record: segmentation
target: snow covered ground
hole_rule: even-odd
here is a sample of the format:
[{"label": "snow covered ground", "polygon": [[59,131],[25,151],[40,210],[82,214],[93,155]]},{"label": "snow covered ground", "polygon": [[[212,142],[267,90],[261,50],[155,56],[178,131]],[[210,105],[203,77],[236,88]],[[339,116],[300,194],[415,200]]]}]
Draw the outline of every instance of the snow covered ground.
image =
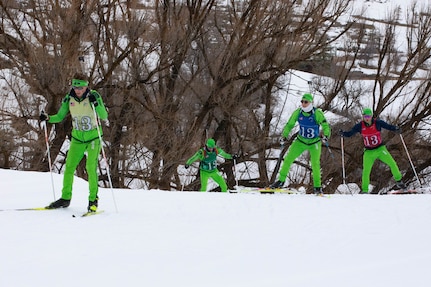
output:
[{"label": "snow covered ground", "polygon": [[[72,217],[85,211],[87,204],[87,183],[78,177],[75,182],[72,205],[68,209],[41,211],[15,211],[10,209],[43,206],[54,200],[49,173],[23,172],[0,169],[0,239],[0,286],[26,287],[31,286],[117,286],[252,287],[299,286],[362,287],[366,286],[381,287],[429,286],[429,270],[431,266],[431,195],[331,195],[330,199],[310,195],[271,195],[186,192],[172,192],[156,190],[120,190],[100,189],[100,208],[106,212],[88,218]],[[62,175],[53,174],[56,198],[60,196]]]}]

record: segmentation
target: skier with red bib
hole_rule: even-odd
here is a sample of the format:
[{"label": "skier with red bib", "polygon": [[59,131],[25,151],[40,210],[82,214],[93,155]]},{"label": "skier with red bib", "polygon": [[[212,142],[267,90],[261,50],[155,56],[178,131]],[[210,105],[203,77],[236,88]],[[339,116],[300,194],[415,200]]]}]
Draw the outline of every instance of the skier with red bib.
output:
[{"label": "skier with red bib", "polygon": [[347,131],[340,130],[340,137],[350,137],[359,132],[362,136],[365,148],[363,159],[362,188],[361,193],[368,193],[369,191],[370,176],[373,164],[378,159],[389,166],[392,174],[396,182],[397,187],[404,190],[408,189],[402,180],[402,175],[394,159],[387,149],[381,137],[381,128],[386,129],[394,132],[400,134],[402,130],[397,126],[391,125],[382,120],[373,118],[373,112],[371,108],[364,108],[362,113],[363,119],[361,122],[356,124],[351,130]]}]

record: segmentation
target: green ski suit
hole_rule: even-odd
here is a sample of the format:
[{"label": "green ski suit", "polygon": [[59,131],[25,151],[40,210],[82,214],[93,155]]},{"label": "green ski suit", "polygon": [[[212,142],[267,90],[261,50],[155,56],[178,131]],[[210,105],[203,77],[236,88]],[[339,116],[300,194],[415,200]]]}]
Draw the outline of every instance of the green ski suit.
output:
[{"label": "green ski suit", "polygon": [[224,179],[221,174],[217,168],[217,156],[219,155],[226,159],[232,159],[232,155],[227,153],[222,149],[218,147],[214,147],[213,151],[209,151],[206,147],[203,147],[187,160],[186,165],[190,165],[194,162],[200,160],[200,175],[201,187],[200,191],[205,192],[207,189],[207,184],[210,177],[220,186],[222,192],[227,192],[227,185]]},{"label": "green ski suit", "polygon": [[[322,110],[313,108],[313,109],[310,113],[304,112],[301,108],[297,108],[293,113],[286,124],[281,135],[286,139],[298,121],[299,125],[299,131],[297,136],[291,145],[281,167],[279,175],[279,181],[285,182],[291,166],[295,160],[297,158],[305,151],[309,151],[311,160],[313,183],[314,188],[321,188],[321,169],[320,165],[321,149],[321,139],[320,134],[322,133],[327,138],[329,138],[331,133],[330,127],[326,119]],[[320,127],[322,127],[322,132],[320,132]]]},{"label": "green ski suit", "polygon": [[[98,159],[101,149],[101,145],[97,129],[97,119],[95,118],[91,103],[88,98],[89,93],[93,94],[96,98],[98,104],[95,108],[98,117],[103,120],[108,118],[108,114],[101,97],[97,91],[87,89],[82,98],[78,98],[72,89],[70,93],[66,95],[62,102],[61,106],[56,115],[49,116],[48,123],[60,123],[70,112],[72,119],[72,124],[71,141],[66,160],[66,165],[64,173],[63,182],[62,194],[61,198],[70,200],[72,196],[72,190],[75,170],[87,151],[86,171],[88,175],[89,189],[89,201],[93,201],[97,198],[98,190],[98,176],[97,171]],[[100,133],[102,134],[101,128],[99,128]]]},{"label": "green ski suit", "polygon": [[349,131],[341,131],[341,136],[346,137],[350,137],[357,133],[361,134],[363,138],[365,148],[363,158],[362,188],[362,193],[368,193],[369,191],[370,176],[372,167],[377,159],[388,165],[394,178],[397,182],[402,179],[402,175],[394,159],[387,149],[381,138],[381,128],[396,132],[400,132],[398,126],[391,125],[379,119],[373,119],[369,125],[364,120],[358,123]]}]

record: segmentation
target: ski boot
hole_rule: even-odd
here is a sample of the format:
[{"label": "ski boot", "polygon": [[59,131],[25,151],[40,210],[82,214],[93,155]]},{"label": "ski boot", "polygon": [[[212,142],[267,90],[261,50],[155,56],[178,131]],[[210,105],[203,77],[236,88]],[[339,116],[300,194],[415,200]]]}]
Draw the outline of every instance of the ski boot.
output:
[{"label": "ski boot", "polygon": [[272,189],[282,188],[284,186],[284,182],[277,180],[279,181],[275,181],[272,185],[271,183],[270,187]]},{"label": "ski boot", "polygon": [[314,187],[313,192],[315,195],[319,196],[323,195],[323,191],[321,187]]},{"label": "ski boot", "polygon": [[406,191],[407,189],[407,185],[406,187],[405,183],[401,180],[396,182],[396,186],[400,189]]},{"label": "ski boot", "polygon": [[98,207],[98,197],[93,201],[89,201],[88,210],[87,208],[88,212],[96,212]]},{"label": "ski boot", "polygon": [[67,208],[70,204],[70,200],[68,200],[60,198],[56,201],[52,202],[49,206],[45,207],[48,209]]}]

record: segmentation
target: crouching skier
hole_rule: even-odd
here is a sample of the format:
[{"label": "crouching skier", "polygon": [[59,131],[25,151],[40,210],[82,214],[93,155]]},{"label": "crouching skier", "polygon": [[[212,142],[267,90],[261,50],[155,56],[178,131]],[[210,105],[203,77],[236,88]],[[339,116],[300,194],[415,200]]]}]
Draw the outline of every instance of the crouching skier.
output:
[{"label": "crouching skier", "polygon": [[200,160],[200,175],[201,187],[200,191],[206,191],[209,178],[212,178],[220,187],[222,192],[227,192],[227,185],[224,179],[221,174],[217,168],[217,156],[219,155],[226,159],[235,159],[239,156],[227,153],[221,148],[216,146],[216,143],[214,139],[210,138],[207,141],[205,146],[197,151],[192,157],[188,159],[185,165],[186,170],[194,162]]}]

